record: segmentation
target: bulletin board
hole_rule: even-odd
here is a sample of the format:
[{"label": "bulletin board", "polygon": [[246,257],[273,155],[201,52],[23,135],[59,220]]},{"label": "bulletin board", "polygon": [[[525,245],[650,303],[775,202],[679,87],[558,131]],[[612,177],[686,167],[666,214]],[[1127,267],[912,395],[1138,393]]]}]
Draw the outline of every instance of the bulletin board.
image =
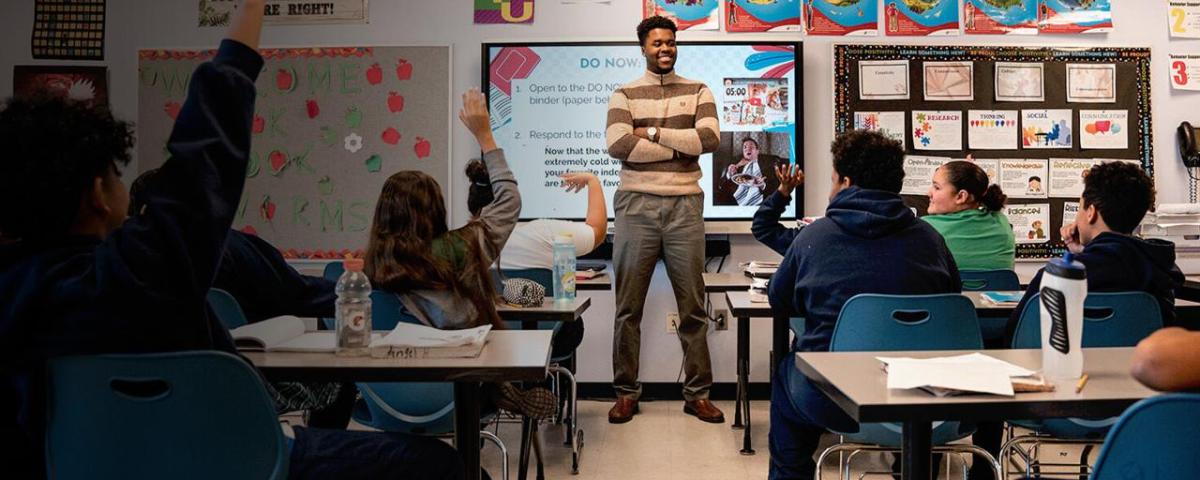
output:
[{"label": "bulletin board", "polygon": [[[377,198],[387,177],[400,170],[422,170],[437,179],[447,199],[455,179],[450,172],[450,46],[418,47],[359,47],[262,49],[265,65],[257,81],[258,98],[253,123],[252,147],[245,189],[232,227],[261,236],[293,258],[337,258],[342,254],[365,248]],[[167,140],[195,67],[213,57],[216,51],[142,50],[139,54],[138,164],[141,171],[158,167],[165,161]]]},{"label": "bulletin board", "polygon": [[1038,259],[1060,255],[1065,250],[1058,229],[1075,218],[1083,171],[1097,163],[1111,161],[1136,162],[1153,176],[1150,81],[1151,57],[1150,48],[1093,48],[966,46],[834,45],[834,132],[841,133],[857,128],[877,130],[904,142],[907,155],[904,202],[925,216],[929,202],[925,192],[937,166],[949,160],[960,160],[971,154],[1008,195],[1007,210],[1017,238],[1017,259]]}]

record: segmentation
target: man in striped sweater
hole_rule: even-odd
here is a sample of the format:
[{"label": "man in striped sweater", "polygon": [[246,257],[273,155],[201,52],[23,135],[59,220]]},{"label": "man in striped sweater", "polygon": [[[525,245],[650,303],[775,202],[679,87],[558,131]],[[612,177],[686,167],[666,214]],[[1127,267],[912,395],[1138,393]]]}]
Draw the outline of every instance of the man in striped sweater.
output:
[{"label": "man in striped sweater", "polygon": [[614,200],[616,223],[614,262],[617,278],[613,356],[614,382],[618,400],[609,413],[610,423],[625,423],[633,418],[641,390],[638,375],[640,348],[640,328],[647,291],[659,256],[664,258],[680,314],[677,329],[685,356],[684,411],[709,423],[724,423],[723,413],[708,400],[712,379],[703,296],[704,229],[703,218],[704,197],[699,184],[702,174],[698,156],[715,151],[719,142],[719,126],[712,92],[702,83],[680,77],[673,71],[676,58],[675,23],[656,15],[643,21],[636,29],[648,70],[642,77],[618,89],[610,98],[606,134],[609,154],[622,162],[621,183]]}]

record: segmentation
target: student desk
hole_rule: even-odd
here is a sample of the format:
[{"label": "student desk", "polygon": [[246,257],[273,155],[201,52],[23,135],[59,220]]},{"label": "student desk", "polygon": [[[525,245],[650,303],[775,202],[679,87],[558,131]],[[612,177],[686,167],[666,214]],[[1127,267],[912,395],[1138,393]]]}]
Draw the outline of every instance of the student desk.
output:
[{"label": "student desk", "polygon": [[[852,418],[859,422],[903,422],[902,460],[902,478],[906,480],[931,479],[931,421],[978,421],[1064,417],[1098,417],[1119,416],[1129,405],[1155,394],[1129,375],[1133,347],[1084,349],[1084,371],[1090,377],[1082,393],[1075,394],[1075,381],[1061,382],[1055,392],[1017,394],[1013,397],[986,395],[968,395],[939,398],[920,390],[889,390],[886,386],[886,374],[876,356],[925,358],[973,353],[968,351],[857,352],[797,352],[796,366],[817,387]],[[985,354],[1030,369],[1040,369],[1042,352],[1035,350],[994,350]]]},{"label": "student desk", "polygon": [[588,279],[576,278],[576,291],[608,291],[612,290],[612,277],[607,273],[598,273],[595,277]]},{"label": "student desk", "polygon": [[[772,377],[781,354],[790,350],[787,345],[788,339],[788,317],[776,317],[768,303],[754,303],[750,301],[750,292],[746,291],[726,291],[725,296],[732,316],[738,320],[737,333],[737,391],[735,403],[735,415],[734,428],[744,428],[742,454],[747,455],[756,454],[751,444],[751,428],[749,394],[748,395],[750,362],[750,318],[771,318],[773,322],[772,337],[772,349],[770,353],[770,370]],[[743,415],[745,419],[744,425],[742,421]]]},{"label": "student desk", "polygon": [[485,347],[478,358],[430,359],[378,359],[367,357],[342,357],[325,353],[242,352],[267,378],[277,381],[341,382],[454,382],[455,412],[455,446],[463,458],[468,479],[478,480],[480,476],[480,407],[482,382],[541,381],[547,375],[550,353],[551,331],[492,331]]},{"label": "student desk", "polygon": [[521,321],[526,329],[536,328],[534,322],[543,321],[566,322],[577,320],[590,307],[591,298],[577,297],[575,301],[570,303],[558,303],[551,297],[545,297],[540,307],[519,307],[501,303],[497,305],[497,311],[502,319],[508,321]]}]

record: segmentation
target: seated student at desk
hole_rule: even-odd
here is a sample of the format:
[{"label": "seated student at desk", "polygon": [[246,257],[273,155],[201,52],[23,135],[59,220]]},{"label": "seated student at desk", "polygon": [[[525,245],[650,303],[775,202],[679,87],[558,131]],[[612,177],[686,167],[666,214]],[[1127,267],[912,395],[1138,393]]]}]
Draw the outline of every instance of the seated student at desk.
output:
[{"label": "seated student at desk", "polygon": [[[929,224],[919,221],[899,196],[904,176],[902,144],[879,133],[855,130],[841,135],[833,142],[833,183],[826,215],[797,233],[769,287],[770,304],[775,311],[806,318],[804,332],[798,332],[793,351],[827,351],[840,309],[854,295],[865,293],[916,295],[960,292],[961,282],[955,262],[942,237]],[[813,457],[822,434],[829,428],[845,431],[857,431],[857,424],[815,387],[794,366],[794,356],[786,355],[777,368],[772,382],[770,444],[770,479],[812,479],[815,467]]]},{"label": "seated student at desk", "polygon": [[[463,95],[463,106],[459,113],[460,120],[472,133],[484,154],[482,162],[488,170],[494,201],[481,208],[479,215],[462,227],[450,231],[442,189],[434,178],[420,171],[401,171],[388,178],[381,191],[370,230],[364,270],[375,288],[397,293],[407,312],[424,324],[443,329],[460,329],[488,325],[501,329],[505,327],[496,309],[494,281],[489,268],[502,250],[519,218],[521,198],[516,181],[506,161],[504,153],[495,143],[484,97],[473,88]],[[491,398],[502,408],[538,419],[549,418],[557,409],[555,396],[544,388],[536,387],[523,391],[508,383],[489,384]]]},{"label": "seated student at desk", "polygon": [[[588,204],[585,222],[577,222],[549,219],[540,219],[517,224],[501,253],[499,263],[501,270],[532,269],[553,270],[554,236],[564,234],[570,235],[575,246],[576,256],[586,255],[605,241],[607,230],[607,208],[600,180],[592,172],[570,172],[559,176],[566,191],[578,192],[586,188],[588,192]],[[494,200],[490,179],[485,166],[480,161],[473,161],[467,165],[467,175],[471,183],[468,193],[468,206],[473,219],[479,218],[482,209]],[[584,334],[584,324],[581,318],[576,321],[562,323],[554,337],[552,357],[561,357],[574,351],[581,344]]]},{"label": "seated student at desk", "polygon": [[[1062,227],[1062,237],[1079,262],[1086,266],[1088,292],[1144,291],[1158,299],[1165,326],[1175,326],[1174,291],[1185,279],[1175,262],[1174,243],[1157,239],[1142,240],[1131,234],[1154,203],[1155,193],[1153,181],[1139,166],[1123,162],[1109,162],[1092,167],[1084,178],[1084,188],[1080,200],[1080,209],[1074,223]],[[1012,338],[1020,315],[1030,297],[1039,291],[1043,272],[1039,269],[1007,324],[1007,338]]]},{"label": "seated student at desk", "polygon": [[[130,124],[114,119],[108,110],[60,98],[15,98],[0,109],[0,144],[6,152],[0,163],[0,229],[18,240],[0,248],[0,347],[5,352],[0,380],[0,434],[6,441],[0,456],[6,474],[14,478],[44,478],[46,361],[68,355],[214,350],[236,353],[229,334],[204,306],[242,191],[250,151],[251,125],[256,94],[254,82],[264,64],[256,49],[264,10],[264,0],[244,0],[214,58],[195,69],[168,144],[170,156],[160,171],[162,188],[149,191],[146,213],[126,220],[129,196],[120,178],[120,168],[128,164],[134,135]],[[393,434],[297,428],[287,473],[293,478],[376,478],[386,476],[435,479],[463,478],[461,461],[450,447],[436,440]]]},{"label": "seated student at desk", "polygon": [[1012,227],[1002,210],[1007,198],[998,185],[989,185],[986,172],[973,162],[960,160],[946,163],[935,171],[933,180],[928,192],[929,203],[928,214],[921,218],[941,233],[960,270],[987,270],[1014,269],[1015,239]]}]

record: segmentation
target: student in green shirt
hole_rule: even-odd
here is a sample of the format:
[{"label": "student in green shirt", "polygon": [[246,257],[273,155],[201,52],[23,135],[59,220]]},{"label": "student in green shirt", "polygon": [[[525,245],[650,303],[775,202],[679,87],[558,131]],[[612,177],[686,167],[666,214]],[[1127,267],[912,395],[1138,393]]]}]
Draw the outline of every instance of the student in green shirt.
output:
[{"label": "student in green shirt", "polygon": [[989,185],[986,173],[974,163],[969,161],[952,161],[937,169],[928,193],[929,199],[928,215],[923,218],[943,236],[959,268],[963,270],[979,270],[1012,269],[1014,264],[1015,242],[1013,230],[1005,214],[1001,211],[1007,198],[998,185]]}]

